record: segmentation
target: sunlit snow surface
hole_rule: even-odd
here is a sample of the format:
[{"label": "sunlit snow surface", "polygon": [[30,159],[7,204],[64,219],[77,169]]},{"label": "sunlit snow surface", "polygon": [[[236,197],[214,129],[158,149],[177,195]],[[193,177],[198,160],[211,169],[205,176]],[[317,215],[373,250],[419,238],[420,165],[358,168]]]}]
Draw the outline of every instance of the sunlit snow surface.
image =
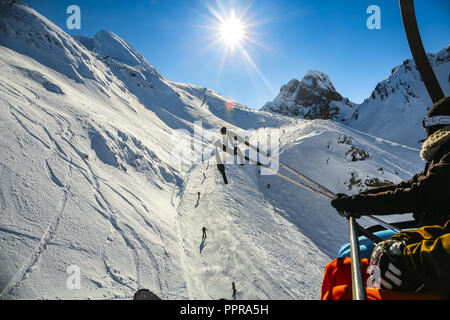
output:
[{"label": "sunlit snow surface", "polygon": [[[332,209],[329,202],[276,176],[260,175],[257,166],[227,165],[228,185],[224,185],[212,153],[201,162],[199,153],[193,153],[194,162],[179,161],[182,154],[189,159],[197,144],[207,143],[194,134],[194,121],[202,121],[205,137],[215,137],[222,125],[234,130],[258,131],[263,135],[280,134],[280,159],[335,192],[354,193],[366,188],[369,179],[397,182],[410,177],[424,167],[416,150],[373,137],[335,122],[298,120],[249,109],[206,88],[167,81],[129,44],[112,33],[103,30],[92,39],[74,39],[32,9],[19,3],[9,8],[9,1],[0,0],[0,297],[4,299],[130,299],[138,288],[148,288],[164,299],[232,299],[231,283],[236,282],[237,299],[319,299],[324,267],[348,238],[347,223]],[[79,268],[81,277],[79,290],[70,286],[70,265]],[[370,156],[363,160],[351,161],[354,150],[362,150]],[[202,241],[202,226],[208,228],[206,241]]]}]

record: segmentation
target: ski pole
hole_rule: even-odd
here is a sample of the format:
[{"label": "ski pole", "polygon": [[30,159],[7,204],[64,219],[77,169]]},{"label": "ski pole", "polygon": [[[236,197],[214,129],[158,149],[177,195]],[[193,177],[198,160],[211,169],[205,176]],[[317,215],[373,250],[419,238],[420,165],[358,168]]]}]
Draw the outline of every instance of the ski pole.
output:
[{"label": "ski pole", "polygon": [[[365,217],[366,217],[376,222],[377,222],[387,229],[397,233],[401,232],[401,229],[398,228],[393,225],[388,223],[383,220],[378,218],[371,215],[365,215]],[[332,200],[337,198],[337,195],[332,192],[328,190],[328,195],[329,193],[332,197],[331,201]],[[323,189],[327,189],[326,188],[322,186]],[[315,183],[318,185],[320,184]]]},{"label": "ski pole", "polygon": [[281,162],[279,162],[280,166],[284,168],[288,171],[307,181],[315,186],[325,193],[332,197],[332,198],[336,198],[336,195],[332,192],[323,186],[319,184],[313,180],[307,177],[296,170]]},{"label": "ski pole", "polygon": [[[366,217],[376,222],[377,222],[387,229],[397,233],[401,232],[401,229],[398,228],[378,218],[371,215],[367,215]],[[337,195],[323,186],[309,179],[313,183],[322,190],[326,190],[324,191],[333,198],[331,200],[337,198]]]}]

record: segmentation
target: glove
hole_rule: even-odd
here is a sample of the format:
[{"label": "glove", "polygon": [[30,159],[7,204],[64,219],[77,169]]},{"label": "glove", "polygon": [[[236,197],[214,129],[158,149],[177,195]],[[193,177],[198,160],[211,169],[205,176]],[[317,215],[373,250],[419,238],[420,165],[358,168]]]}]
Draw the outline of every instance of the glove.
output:
[{"label": "glove", "polygon": [[398,290],[404,285],[402,277],[403,274],[399,265],[399,259],[402,254],[402,251],[405,245],[403,242],[395,240],[386,240],[377,244],[373,251],[370,259],[370,263],[372,275],[375,275],[373,287],[399,291]]},{"label": "glove", "polygon": [[367,282],[368,287],[380,288],[389,290],[414,292],[420,285],[420,281],[417,279],[408,279],[403,271],[400,259],[403,253],[403,249],[406,247],[405,242],[402,241],[389,239],[381,242],[377,244],[372,253],[370,260],[370,264],[368,268],[368,273],[371,275]]},{"label": "glove", "polygon": [[337,210],[340,215],[347,218],[351,216],[357,218],[358,218],[362,215],[356,214],[352,208],[352,201],[354,201],[354,197],[341,193],[339,193],[338,195],[337,193],[337,198],[331,201],[331,205]]}]

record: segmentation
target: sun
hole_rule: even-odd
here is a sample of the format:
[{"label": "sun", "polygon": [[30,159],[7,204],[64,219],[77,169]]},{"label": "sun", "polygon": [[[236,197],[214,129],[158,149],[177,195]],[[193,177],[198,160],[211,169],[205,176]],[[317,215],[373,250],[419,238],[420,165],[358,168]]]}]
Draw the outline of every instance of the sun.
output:
[{"label": "sun", "polygon": [[225,41],[228,47],[234,49],[236,45],[242,42],[245,38],[245,26],[243,22],[237,18],[233,12],[232,12],[229,18],[221,22],[219,29],[221,39]]},{"label": "sun", "polygon": [[272,87],[255,62],[252,56],[259,47],[270,52],[274,52],[266,43],[262,43],[256,38],[261,38],[262,34],[258,32],[256,28],[271,21],[271,18],[262,16],[251,10],[252,1],[246,6],[234,6],[224,5],[223,0],[214,0],[205,3],[208,13],[203,16],[209,24],[203,26],[208,32],[207,38],[208,43],[201,51],[217,46],[221,53],[220,63],[218,65],[218,78],[229,63],[242,63],[248,73],[256,73],[270,91],[274,91]]}]

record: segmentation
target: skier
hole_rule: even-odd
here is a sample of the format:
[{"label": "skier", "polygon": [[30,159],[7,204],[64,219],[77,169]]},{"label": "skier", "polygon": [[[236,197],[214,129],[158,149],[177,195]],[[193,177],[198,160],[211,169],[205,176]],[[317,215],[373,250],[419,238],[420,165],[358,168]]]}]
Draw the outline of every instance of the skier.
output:
[{"label": "skier", "polygon": [[200,195],[201,195],[199,191],[197,194],[198,196],[197,201],[195,207],[196,209],[198,207],[200,199]]},{"label": "skier", "polygon": [[232,297],[235,297],[237,292],[235,287],[235,283],[233,281],[232,284],[232,288],[233,292]]},{"label": "skier", "polygon": [[202,230],[203,233],[202,236],[203,239],[206,239],[207,235],[206,237],[206,231],[207,231],[206,227],[203,227]]},{"label": "skier", "polygon": [[[370,266],[378,267],[381,289],[407,292],[412,293],[437,293],[440,297],[450,298],[450,190],[449,186],[450,178],[450,96],[440,100],[433,105],[423,123],[426,132],[428,137],[423,144],[420,154],[426,164],[424,171],[416,175],[408,181],[384,187],[374,188],[353,196],[341,194],[330,203],[341,215],[358,217],[373,214],[379,215],[400,214],[414,212],[413,216],[417,222],[419,229],[403,231],[395,235],[390,239],[379,243],[375,248],[369,261],[362,261],[366,268]],[[332,296],[334,288],[338,283],[330,283],[330,274],[336,274],[336,269],[340,269],[345,272],[346,267],[337,265],[335,260],[327,266],[322,293],[323,297]]]},{"label": "skier", "polygon": [[204,172],[203,174],[203,179],[201,183],[202,184],[203,184],[207,177],[206,176]]}]

